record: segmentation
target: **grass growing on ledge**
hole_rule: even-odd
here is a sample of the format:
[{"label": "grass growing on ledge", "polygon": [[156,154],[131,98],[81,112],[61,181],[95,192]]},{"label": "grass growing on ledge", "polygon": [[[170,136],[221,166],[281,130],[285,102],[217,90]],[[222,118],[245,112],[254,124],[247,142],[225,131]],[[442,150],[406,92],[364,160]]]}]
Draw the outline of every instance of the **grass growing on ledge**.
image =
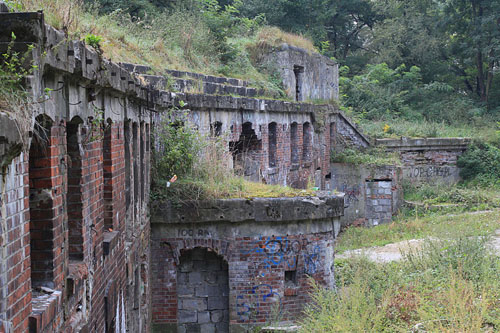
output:
[{"label": "grass growing on ledge", "polygon": [[400,165],[401,163],[397,152],[386,152],[380,148],[372,148],[364,150],[359,150],[348,148],[339,152],[333,151],[331,155],[331,163],[348,163],[358,165],[376,165],[380,166],[385,165]]},{"label": "grass growing on ledge", "polygon": [[305,190],[290,188],[292,187],[277,185],[271,185],[247,181],[241,177],[231,175],[223,180],[210,182],[205,179],[200,178],[198,179],[189,177],[177,181],[168,188],[161,192],[156,192],[153,200],[165,200],[180,201],[201,200],[224,199],[247,198],[264,198],[271,197],[275,198],[282,197],[297,197],[314,196],[316,191],[309,189]]},{"label": "grass growing on ledge", "polygon": [[[485,118],[477,120],[473,123],[451,125],[443,122],[431,122],[423,120],[415,121],[410,121],[402,119],[395,119],[388,121],[379,121],[362,119],[357,122],[365,135],[375,138],[388,138],[413,137],[464,137],[473,138],[478,140],[495,144],[500,142],[500,138],[497,133],[498,129],[494,120]],[[355,116],[353,113],[349,115]]]},{"label": "grass growing on ledge", "polygon": [[153,157],[151,201],[164,200],[178,201],[205,200],[229,198],[280,197],[313,196],[316,192],[311,189],[304,190],[278,185],[270,185],[246,181],[242,177],[235,175],[230,163],[233,159],[231,152],[227,150],[227,140],[223,135],[219,137],[211,137],[202,134],[190,123],[187,114],[180,114],[178,110],[174,110],[168,114],[163,114],[163,121],[158,123],[154,130],[155,143],[153,153]]}]

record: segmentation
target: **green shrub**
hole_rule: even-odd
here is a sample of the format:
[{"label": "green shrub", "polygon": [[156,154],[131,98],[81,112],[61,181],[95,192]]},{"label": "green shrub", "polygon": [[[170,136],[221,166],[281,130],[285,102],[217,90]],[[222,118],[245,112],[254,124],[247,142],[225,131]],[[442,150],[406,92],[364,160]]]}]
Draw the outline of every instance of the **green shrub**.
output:
[{"label": "green shrub", "polygon": [[486,185],[500,185],[500,149],[490,144],[476,143],[467,148],[469,149],[458,159],[457,167],[461,168],[460,175],[464,180],[475,180]]},{"label": "green shrub", "polygon": [[104,39],[100,36],[92,34],[87,34],[84,38],[85,43],[90,46],[97,50],[101,51],[101,44],[100,44],[103,40]]}]

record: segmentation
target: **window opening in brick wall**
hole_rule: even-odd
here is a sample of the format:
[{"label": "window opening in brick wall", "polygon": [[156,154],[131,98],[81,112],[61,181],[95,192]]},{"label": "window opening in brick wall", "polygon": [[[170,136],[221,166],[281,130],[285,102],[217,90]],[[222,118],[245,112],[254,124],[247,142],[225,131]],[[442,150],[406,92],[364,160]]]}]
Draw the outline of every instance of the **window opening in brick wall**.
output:
[{"label": "window opening in brick wall", "polygon": [[250,176],[256,173],[260,164],[260,157],[262,149],[262,140],[259,140],[250,122],[247,122],[242,125],[242,131],[238,141],[229,142],[229,148],[233,156],[233,162],[235,173],[239,175]]},{"label": "window opening in brick wall", "polygon": [[312,148],[312,139],[311,126],[309,122],[305,122],[303,125],[303,154],[302,158],[303,162],[307,162],[311,161],[312,156],[311,152]]},{"label": "window opening in brick wall", "polygon": [[126,121],[124,125],[124,129],[125,161],[125,179],[126,201],[126,208],[128,209],[131,199],[131,165],[130,144],[131,140],[130,125],[130,121]]},{"label": "window opening in brick wall", "polygon": [[104,216],[104,231],[108,230],[109,228],[113,228],[113,188],[112,175],[113,177],[112,168],[112,127],[113,125],[111,119],[107,119],[107,125],[104,130],[103,147],[104,182],[104,207],[105,211]]},{"label": "window opening in brick wall", "polygon": [[132,150],[133,172],[134,194],[134,218],[137,213],[137,204],[139,201],[139,164],[138,157],[139,153],[138,148],[138,123],[134,122],[132,126]]},{"label": "window opening in brick wall", "polygon": [[67,123],[66,132],[68,162],[68,186],[67,195],[69,243],[69,260],[83,260],[83,201],[82,194],[83,190],[82,177],[82,159],[80,137],[80,126],[84,122],[78,117],[74,117],[71,121]]},{"label": "window opening in brick wall", "polygon": [[146,142],[145,133],[145,129],[144,122],[141,122],[140,125],[140,179],[141,202],[144,202],[145,196],[145,160],[144,162],[145,154],[145,140]]},{"label": "window opening in brick wall", "polygon": [[140,283],[140,278],[139,269],[137,266],[134,271],[134,290],[133,307],[134,309],[138,309],[139,307],[139,303]]},{"label": "window opening in brick wall", "polygon": [[29,185],[30,237],[31,279],[32,287],[38,287],[42,286],[54,288],[54,233],[53,235],[55,209],[53,199],[51,172],[52,171],[50,142],[52,122],[49,118],[42,115],[36,118],[35,129],[35,134],[31,143],[29,154]]},{"label": "window opening in brick wall", "polygon": [[332,151],[335,149],[336,143],[336,126],[335,122],[331,122],[333,123],[330,123],[330,151]]},{"label": "window opening in brick wall", "polygon": [[298,130],[298,126],[297,122],[293,122],[291,125],[290,142],[291,140],[291,163],[293,164],[297,164],[300,162],[299,151],[299,143]]},{"label": "window opening in brick wall", "polygon": [[277,165],[277,125],[274,121],[268,125],[268,151],[269,163],[269,167],[276,167]]},{"label": "window opening in brick wall", "polygon": [[222,133],[222,122],[218,121],[214,122],[215,123],[210,124],[210,132],[212,137],[219,137]]},{"label": "window opening in brick wall", "polygon": [[295,270],[287,270],[289,271],[285,271],[284,279],[285,281],[285,286],[288,287],[292,287],[297,285],[297,271]]},{"label": "window opening in brick wall", "polygon": [[296,86],[295,84],[296,101],[301,101],[303,100],[303,96],[302,92],[303,88],[303,84],[304,66],[294,65],[294,71]]}]

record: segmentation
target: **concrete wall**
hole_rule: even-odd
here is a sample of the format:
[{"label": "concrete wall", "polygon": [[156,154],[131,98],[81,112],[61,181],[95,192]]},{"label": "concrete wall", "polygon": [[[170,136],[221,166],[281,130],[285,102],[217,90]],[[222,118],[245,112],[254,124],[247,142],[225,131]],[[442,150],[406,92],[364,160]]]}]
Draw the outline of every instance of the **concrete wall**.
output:
[{"label": "concrete wall", "polygon": [[344,216],[341,217],[342,226],[353,225],[376,225],[390,222],[392,215],[396,213],[400,206],[403,199],[402,184],[402,171],[400,167],[389,166],[356,165],[340,163],[331,163],[331,189],[344,193]]},{"label": "concrete wall", "polygon": [[[223,280],[227,263],[229,289],[229,317],[223,319],[230,327],[231,332],[245,331],[255,325],[266,323],[279,317],[284,321],[294,321],[298,319],[304,306],[309,299],[310,284],[308,280],[310,276],[323,286],[329,288],[334,286],[333,263],[335,235],[340,226],[338,219],[343,211],[343,198],[326,195],[318,197],[290,198],[273,199],[267,198],[221,200],[178,206],[165,203],[153,208],[152,218],[153,298],[153,330],[159,332],[176,332],[178,326],[182,330],[186,321],[198,327],[208,318],[206,312],[225,310],[226,290],[224,286],[213,281],[207,290],[203,289],[208,286],[199,280],[202,276],[210,279],[213,264],[222,272],[218,275]],[[193,283],[200,288],[200,296],[193,300],[193,290],[185,290],[186,284],[182,277],[184,273],[192,274]],[[190,261],[183,256],[189,252],[194,266],[195,256],[197,261],[210,253],[211,259],[203,264],[199,263],[202,274],[190,267]],[[224,327],[220,332],[228,332]],[[214,305],[210,306],[211,298]]]},{"label": "concrete wall", "polygon": [[415,139],[401,138],[400,140],[388,139],[381,139],[376,141],[376,144],[384,147],[389,151],[395,151],[399,153],[403,167],[403,176],[405,180],[414,183],[428,183],[432,184],[439,183],[455,183],[460,180],[459,173],[459,169],[457,166],[457,161],[460,155],[464,153],[470,143],[470,139],[464,138],[429,138]]},{"label": "concrete wall", "polygon": [[275,69],[281,74],[284,87],[288,95],[296,101],[319,100],[331,100],[338,99],[338,64],[328,58],[317,53],[312,53],[306,50],[284,44],[283,45],[264,56],[262,62],[268,65],[271,69]]}]

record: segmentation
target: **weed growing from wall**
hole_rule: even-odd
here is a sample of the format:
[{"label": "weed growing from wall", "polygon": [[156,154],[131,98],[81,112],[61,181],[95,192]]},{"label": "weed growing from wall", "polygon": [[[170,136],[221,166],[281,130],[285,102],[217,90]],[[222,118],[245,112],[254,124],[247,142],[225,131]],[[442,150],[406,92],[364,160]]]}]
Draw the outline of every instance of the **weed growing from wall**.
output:
[{"label": "weed growing from wall", "polygon": [[0,111],[6,112],[14,119],[24,147],[27,148],[28,142],[28,134],[31,128],[32,117],[34,106],[30,93],[25,89],[26,78],[34,72],[37,68],[30,59],[31,54],[34,46],[29,44],[25,52],[19,52],[15,50],[16,35],[12,33],[11,41],[8,45],[6,51],[0,55]]}]

